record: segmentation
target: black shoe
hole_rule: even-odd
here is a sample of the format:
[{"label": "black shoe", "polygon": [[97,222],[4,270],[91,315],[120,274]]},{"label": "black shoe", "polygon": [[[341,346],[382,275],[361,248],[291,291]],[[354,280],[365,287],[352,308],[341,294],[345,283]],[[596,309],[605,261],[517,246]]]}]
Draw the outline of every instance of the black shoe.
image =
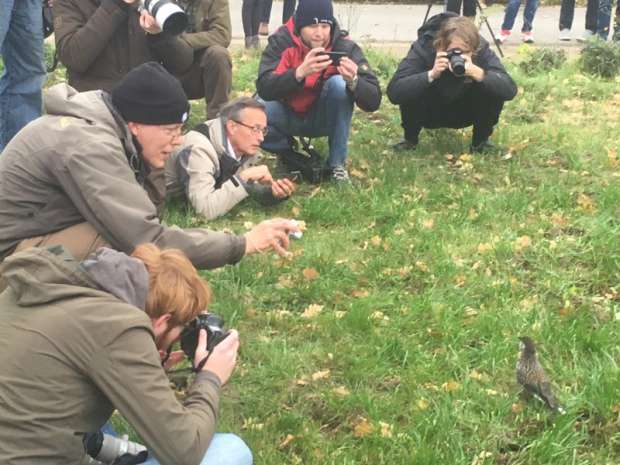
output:
[{"label": "black shoe", "polygon": [[412,142],[406,139],[404,139],[397,143],[392,145],[392,149],[396,152],[414,151],[417,147],[417,143]]},{"label": "black shoe", "polygon": [[489,154],[496,154],[502,152],[503,148],[497,145],[488,139],[487,139],[482,142],[478,144],[471,144],[470,149],[470,153]]}]

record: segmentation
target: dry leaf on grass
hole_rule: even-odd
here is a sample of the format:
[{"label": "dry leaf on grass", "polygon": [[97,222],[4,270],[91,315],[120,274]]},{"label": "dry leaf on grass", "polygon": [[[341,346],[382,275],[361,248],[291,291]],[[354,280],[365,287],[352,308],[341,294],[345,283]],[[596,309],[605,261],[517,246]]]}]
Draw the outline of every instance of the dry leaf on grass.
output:
[{"label": "dry leaf on grass", "polygon": [[443,383],[441,387],[445,392],[453,392],[459,390],[461,386],[457,381],[453,380],[449,380],[449,381]]},{"label": "dry leaf on grass", "polygon": [[350,391],[344,386],[340,386],[333,388],[332,392],[333,391],[336,395],[343,397],[345,397],[350,395]]},{"label": "dry leaf on grass", "polygon": [[326,370],[318,371],[312,374],[311,377],[313,381],[316,381],[326,379],[330,377],[330,370],[328,369]]},{"label": "dry leaf on grass", "polygon": [[287,447],[296,437],[295,436],[291,434],[287,434],[286,438],[278,445],[278,449],[283,449]]},{"label": "dry leaf on grass", "polygon": [[516,252],[520,252],[528,248],[532,245],[532,242],[530,237],[526,235],[525,235],[516,239],[513,245],[513,247]]},{"label": "dry leaf on grass", "polygon": [[416,403],[417,408],[421,411],[424,411],[428,409],[430,404],[429,403],[427,400],[423,399],[419,399]]},{"label": "dry leaf on grass", "polygon": [[318,271],[314,268],[304,268],[302,272],[303,276],[306,280],[311,281],[317,279],[320,275]]},{"label": "dry leaf on grass", "polygon": [[393,425],[383,422],[379,422],[381,434],[382,438],[383,437],[391,438],[393,434]]},{"label": "dry leaf on grass", "polygon": [[372,433],[374,428],[373,427],[366,418],[362,417],[358,417],[353,429],[353,436],[357,438],[361,438],[366,436]]},{"label": "dry leaf on grass", "polygon": [[307,319],[316,317],[317,315],[321,313],[323,309],[322,305],[315,304],[311,304],[306,308],[301,316],[303,317],[301,318],[307,318]]}]

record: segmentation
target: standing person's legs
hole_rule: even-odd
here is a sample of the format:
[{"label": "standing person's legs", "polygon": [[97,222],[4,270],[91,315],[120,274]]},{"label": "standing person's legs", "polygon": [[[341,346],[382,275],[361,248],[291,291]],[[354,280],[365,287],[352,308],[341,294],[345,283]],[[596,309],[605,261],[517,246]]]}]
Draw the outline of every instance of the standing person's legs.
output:
[{"label": "standing person's legs", "polygon": [[261,0],[261,10],[259,30],[259,35],[269,35],[269,25],[272,7],[273,0]]},{"label": "standing person's legs", "polygon": [[294,14],[296,5],[296,0],[284,0],[283,7],[282,24],[286,23],[290,18]]},{"label": "standing person's legs", "polygon": [[340,75],[331,77],[325,82],[319,99],[308,118],[314,132],[318,135],[328,135],[329,155],[327,162],[328,168],[345,167],[348,150],[348,143],[353,111],[353,100],[346,89],[346,83]]},{"label": "standing person's legs", "polygon": [[607,40],[611,22],[611,13],[612,5],[611,0],[599,0],[597,22],[597,28],[596,32],[602,40]]},{"label": "standing person's legs", "polygon": [[[243,440],[234,434],[226,433],[216,433],[213,438],[200,465],[252,465],[253,461],[252,453]],[[154,458],[150,458],[142,465],[159,465],[159,462]]]},{"label": "standing person's legs", "polygon": [[471,18],[475,18],[476,17],[477,9],[477,5],[476,0],[463,0],[463,16]]},{"label": "standing person's legs", "polygon": [[571,30],[574,18],[575,4],[575,0],[562,0],[561,5],[559,21],[559,30],[561,31],[566,29]]},{"label": "standing person's legs", "polygon": [[617,0],[616,8],[615,12],[614,29],[613,40],[618,42],[619,40],[620,42],[620,0]]},{"label": "standing person's legs", "polygon": [[1,47],[0,52],[3,58],[5,69],[0,81],[0,152],[10,140],[26,124],[40,116],[42,111],[42,88],[45,78],[45,71],[43,59],[42,5],[41,0],[0,0],[0,31]]},{"label": "standing person's legs", "polygon": [[519,8],[520,8],[521,0],[508,0],[505,10],[505,14],[501,29],[509,31],[512,30]]},{"label": "standing person's legs", "polygon": [[526,0],[524,11],[524,19],[522,28],[522,32],[528,32],[532,31],[534,18],[538,7],[538,0]]},{"label": "standing person's legs", "polygon": [[242,9],[242,20],[245,38],[245,48],[252,48],[250,47],[258,48],[258,36],[261,12],[261,7],[260,0],[243,0]]},{"label": "standing person's legs", "polygon": [[462,0],[447,0],[445,6],[445,10],[449,12],[453,12],[458,14],[460,15],[461,10],[461,6]]},{"label": "standing person's legs", "polygon": [[585,20],[585,29],[593,33],[597,32],[598,10],[598,0],[587,0],[587,4]]}]

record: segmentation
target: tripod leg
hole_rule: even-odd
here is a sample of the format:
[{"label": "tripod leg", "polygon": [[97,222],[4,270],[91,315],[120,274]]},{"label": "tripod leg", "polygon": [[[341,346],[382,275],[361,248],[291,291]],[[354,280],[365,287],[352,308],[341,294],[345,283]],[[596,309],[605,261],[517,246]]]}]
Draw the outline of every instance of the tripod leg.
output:
[{"label": "tripod leg", "polygon": [[426,12],[422,25],[424,25],[427,21],[430,11],[432,7],[432,0],[430,0],[428,4]]},{"label": "tripod leg", "polygon": [[498,50],[501,57],[504,58],[504,55],[499,42],[495,35],[493,30],[491,27],[479,1],[480,0],[475,0],[477,7],[478,8],[483,19],[487,26],[494,43],[496,46]]}]

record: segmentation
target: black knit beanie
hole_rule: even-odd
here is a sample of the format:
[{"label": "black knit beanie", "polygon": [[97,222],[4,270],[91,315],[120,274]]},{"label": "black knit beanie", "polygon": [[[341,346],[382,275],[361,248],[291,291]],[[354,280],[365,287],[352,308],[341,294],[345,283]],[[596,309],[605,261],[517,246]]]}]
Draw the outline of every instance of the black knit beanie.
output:
[{"label": "black knit beanie", "polygon": [[332,0],[300,0],[297,7],[295,15],[295,27],[299,30],[303,27],[313,24],[322,23],[333,25],[334,22]]},{"label": "black knit beanie", "polygon": [[125,121],[151,125],[159,125],[185,123],[188,117],[190,106],[185,93],[179,81],[174,77],[161,65],[155,62],[147,62],[133,69],[124,77],[112,91],[112,102]]}]

